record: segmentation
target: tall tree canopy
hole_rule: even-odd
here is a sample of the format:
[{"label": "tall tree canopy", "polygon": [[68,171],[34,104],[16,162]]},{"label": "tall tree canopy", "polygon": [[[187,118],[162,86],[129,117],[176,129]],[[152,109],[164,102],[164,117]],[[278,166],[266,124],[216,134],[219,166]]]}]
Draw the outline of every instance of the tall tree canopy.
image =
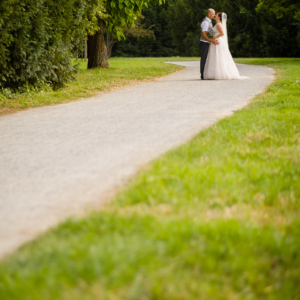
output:
[{"label": "tall tree canopy", "polygon": [[141,12],[146,17],[138,22],[141,28],[151,28],[155,35],[144,39],[131,35],[127,40],[118,42],[112,54],[131,56],[169,56],[176,55],[199,56],[199,49],[200,25],[205,15],[207,8],[212,7],[217,11],[225,11],[228,16],[228,27],[230,48],[234,57],[300,57],[300,2],[296,0],[167,0],[99,0],[63,0],[59,1],[47,0],[0,0],[0,89],[7,88],[17,89],[31,85],[37,87],[48,84],[55,88],[59,87],[72,78],[77,69],[72,62],[75,55],[83,46],[83,41],[88,35],[89,60],[88,64],[89,68],[100,67],[109,67],[104,36],[105,32],[119,39],[124,35],[124,29],[135,23]]},{"label": "tall tree canopy", "polygon": [[272,12],[276,15],[277,18],[281,18],[287,16],[293,16],[296,20],[300,21],[300,1],[298,0],[259,0],[258,10],[268,10]]},{"label": "tall tree canopy", "polygon": [[144,18],[139,21],[139,27],[143,27],[149,29],[153,32],[153,35],[138,35],[126,34],[126,40],[122,40],[116,44],[113,50],[113,55],[120,56],[133,56],[137,57],[146,56],[169,56],[176,55],[177,52],[174,45],[173,40],[171,33],[170,19],[170,15],[168,12],[169,6],[171,1],[169,0],[164,4],[157,6],[150,4],[148,8],[143,11]]},{"label": "tall tree canopy", "polygon": [[149,3],[156,5],[162,4],[165,0],[105,0],[100,3],[103,7],[103,15],[97,18],[98,26],[98,30],[95,34],[90,34],[88,38],[89,59],[88,66],[90,68],[101,67],[105,68],[109,67],[105,42],[104,36],[106,29],[109,34],[115,34],[119,38],[124,36],[123,31],[125,25],[130,24],[133,26],[136,19],[143,9],[148,7]]},{"label": "tall tree canopy", "polygon": [[58,1],[48,0],[0,0],[0,89],[7,88],[16,89],[26,86],[38,86],[49,84],[56,89],[71,79],[76,71],[76,66],[74,66],[72,60],[77,51],[82,48],[84,39],[89,35],[89,67],[108,67],[104,39],[104,33],[105,29],[119,38],[123,35],[122,31],[125,25],[134,23],[140,12],[151,3],[160,4],[165,0],[62,0]]},{"label": "tall tree canopy", "polygon": [[[143,12],[145,18],[144,22],[149,26],[155,23],[155,28],[163,28],[164,36],[161,31],[155,31],[156,40],[155,44],[165,44],[164,52],[159,48],[153,48],[154,41],[148,40],[136,39],[131,38],[121,42],[117,43],[113,54],[118,55],[135,56],[139,55],[156,56],[169,56],[173,55],[192,56],[199,56],[200,25],[206,14],[207,8],[212,7],[217,11],[226,12],[228,16],[228,29],[230,49],[234,57],[300,57],[300,23],[296,18],[296,12],[299,5],[295,0],[263,0],[264,6],[260,0],[168,0],[166,4],[167,8],[163,19],[157,18],[160,12],[163,7],[151,7]],[[276,9],[276,4],[283,2],[284,1],[286,10],[290,14],[278,19],[279,15],[275,13],[272,9]],[[270,10],[266,4],[274,4]]]}]

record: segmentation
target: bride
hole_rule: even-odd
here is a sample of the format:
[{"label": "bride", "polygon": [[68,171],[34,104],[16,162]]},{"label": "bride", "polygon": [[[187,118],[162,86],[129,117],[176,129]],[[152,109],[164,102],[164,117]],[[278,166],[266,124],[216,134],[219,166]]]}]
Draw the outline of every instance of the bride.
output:
[{"label": "bride", "polygon": [[249,77],[243,77],[239,75],[239,72],[234,62],[231,54],[229,50],[228,42],[227,29],[227,14],[219,12],[214,18],[217,23],[214,28],[215,35],[214,35],[213,39],[217,39],[220,45],[216,45],[212,43],[210,45],[206,63],[204,71],[204,78],[207,79],[223,80],[240,79],[245,79]]}]

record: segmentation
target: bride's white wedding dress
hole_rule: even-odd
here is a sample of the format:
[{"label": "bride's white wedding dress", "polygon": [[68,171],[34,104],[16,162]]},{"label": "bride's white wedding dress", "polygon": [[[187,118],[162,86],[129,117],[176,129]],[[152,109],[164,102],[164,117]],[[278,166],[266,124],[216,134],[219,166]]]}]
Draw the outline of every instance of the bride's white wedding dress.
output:
[{"label": "bride's white wedding dress", "polygon": [[[227,15],[223,13],[222,17],[223,21],[222,27],[223,25],[224,36],[217,38],[219,45],[215,46],[212,42],[210,45],[206,63],[204,71],[204,79],[225,80],[242,79],[246,79],[249,77],[240,76],[239,72],[234,62],[228,46],[227,31],[226,20],[227,22]],[[215,35],[216,36],[220,34],[216,26],[214,27]]]}]

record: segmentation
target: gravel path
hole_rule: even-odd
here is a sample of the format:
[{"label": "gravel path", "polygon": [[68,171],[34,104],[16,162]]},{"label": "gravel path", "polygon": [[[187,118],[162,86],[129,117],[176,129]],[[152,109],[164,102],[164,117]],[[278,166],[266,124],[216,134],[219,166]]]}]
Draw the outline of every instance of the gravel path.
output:
[{"label": "gravel path", "polygon": [[273,70],[267,67],[238,65],[241,75],[250,76],[249,80],[235,81],[199,81],[199,62],[177,63],[186,66],[185,70],[153,82],[140,84],[97,96],[89,99],[60,105],[33,109],[1,117],[0,124],[0,256],[12,251],[25,242],[30,240],[67,217],[81,213],[92,207],[100,207],[103,202],[111,196],[116,187],[120,186],[142,166],[171,148],[187,141],[202,129],[214,123],[218,120],[245,106],[252,97],[261,92],[273,79]]}]

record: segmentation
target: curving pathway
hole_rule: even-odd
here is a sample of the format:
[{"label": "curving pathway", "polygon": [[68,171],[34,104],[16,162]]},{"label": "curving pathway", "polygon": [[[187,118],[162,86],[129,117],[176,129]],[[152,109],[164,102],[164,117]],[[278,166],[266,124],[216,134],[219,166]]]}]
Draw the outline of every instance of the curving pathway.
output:
[{"label": "curving pathway", "polygon": [[177,63],[188,67],[182,71],[150,83],[143,83],[83,100],[61,105],[38,108],[0,117],[0,256],[12,251],[25,242],[30,240],[67,217],[84,212],[88,209],[101,206],[126,179],[131,176],[143,165],[170,149],[189,140],[202,129],[229,115],[247,105],[248,101],[257,94],[262,92],[273,80],[273,70],[267,67],[257,66],[238,65],[241,75],[249,76],[250,80],[234,81],[199,81],[199,61]]}]

